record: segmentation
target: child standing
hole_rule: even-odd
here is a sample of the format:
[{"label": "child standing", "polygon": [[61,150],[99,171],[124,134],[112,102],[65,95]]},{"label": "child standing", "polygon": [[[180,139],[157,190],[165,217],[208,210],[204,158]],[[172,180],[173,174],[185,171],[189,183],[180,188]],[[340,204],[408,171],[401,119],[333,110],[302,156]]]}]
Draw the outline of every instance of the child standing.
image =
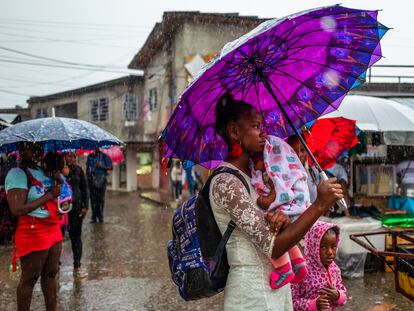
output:
[{"label": "child standing", "polygon": [[[304,212],[310,205],[309,193],[307,183],[307,174],[296,153],[283,139],[269,135],[265,143],[263,155],[259,155],[255,158],[251,181],[259,195],[257,203],[262,209],[269,210],[281,210],[292,218],[298,216]],[[288,251],[288,252],[272,262],[274,269],[270,276],[270,284],[271,288],[276,289],[284,286],[289,283],[296,283],[301,281],[307,274],[307,269],[300,250],[296,245]],[[275,196],[267,195],[272,192],[276,192]]]},{"label": "child standing", "polygon": [[304,249],[306,264],[309,270],[307,277],[300,283],[292,285],[293,305],[295,311],[333,311],[337,307],[345,305],[347,299],[345,286],[343,285],[340,270],[334,261],[339,240],[339,228],[337,225],[319,221],[308,232],[305,237],[305,249]]}]

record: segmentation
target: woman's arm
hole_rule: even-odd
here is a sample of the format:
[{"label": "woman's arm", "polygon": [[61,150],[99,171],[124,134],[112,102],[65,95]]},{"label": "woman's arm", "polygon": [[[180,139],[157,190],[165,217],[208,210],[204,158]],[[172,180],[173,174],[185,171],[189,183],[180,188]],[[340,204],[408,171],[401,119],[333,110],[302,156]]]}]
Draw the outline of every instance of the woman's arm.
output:
[{"label": "woman's arm", "polygon": [[27,214],[46,203],[48,201],[59,196],[60,194],[60,185],[56,185],[51,187],[51,191],[46,193],[41,197],[33,201],[26,203],[28,190],[26,189],[18,189],[20,188],[10,189],[8,192],[7,197],[9,205],[11,211],[14,216],[19,216]]},{"label": "woman's arm", "polygon": [[257,246],[269,257],[271,256],[272,248],[272,239],[273,235],[270,231],[269,224],[263,217],[263,213],[253,202],[248,191],[239,178],[229,173],[221,173],[212,179],[210,191],[211,195],[210,200],[217,206],[224,209],[228,213],[230,217],[236,224],[238,229],[244,232],[250,240],[253,243]]},{"label": "woman's arm", "polygon": [[79,171],[80,181],[79,185],[81,194],[81,198],[82,208],[88,208],[88,199],[89,197],[87,184],[86,180],[85,175],[81,167],[78,167]]},{"label": "woman's arm", "polygon": [[[332,178],[328,180],[321,181],[318,186],[318,192],[316,200],[296,221],[289,225],[277,235],[272,253],[272,258],[278,258],[301,240],[309,229],[335,202],[343,197],[341,185],[336,182],[336,178]],[[265,217],[269,221],[272,232],[276,232],[284,226],[280,221],[280,216],[276,213],[269,212]]]}]

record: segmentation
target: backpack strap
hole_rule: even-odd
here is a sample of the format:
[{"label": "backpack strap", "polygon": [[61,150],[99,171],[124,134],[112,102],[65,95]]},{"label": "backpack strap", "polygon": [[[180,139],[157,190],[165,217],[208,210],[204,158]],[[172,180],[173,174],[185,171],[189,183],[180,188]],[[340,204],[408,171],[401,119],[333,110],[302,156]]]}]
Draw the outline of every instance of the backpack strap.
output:
[{"label": "backpack strap", "polygon": [[[203,190],[207,188],[207,192],[209,191],[210,185],[213,178],[214,177],[222,173],[229,173],[237,177],[243,184],[246,188],[250,195],[250,188],[247,182],[243,176],[237,170],[226,167],[220,167],[213,172],[210,176]],[[222,237],[218,245],[213,259],[217,262],[220,261],[221,254],[222,254],[229,239],[232,233],[236,227],[236,224],[232,219],[228,224],[227,228]],[[206,197],[208,198],[208,192]],[[211,209],[211,204],[210,207]]]},{"label": "backpack strap", "polygon": [[34,182],[34,178],[30,171],[29,171],[28,167],[22,165],[22,166],[17,167],[19,168],[25,173],[27,180],[27,185],[28,191],[29,191]]}]

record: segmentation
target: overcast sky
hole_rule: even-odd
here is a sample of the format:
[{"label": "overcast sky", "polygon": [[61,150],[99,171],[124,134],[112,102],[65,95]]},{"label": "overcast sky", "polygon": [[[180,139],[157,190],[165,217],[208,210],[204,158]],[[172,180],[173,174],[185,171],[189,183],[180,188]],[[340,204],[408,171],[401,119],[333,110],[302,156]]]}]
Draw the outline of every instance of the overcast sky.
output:
[{"label": "overcast sky", "polygon": [[[216,0],[152,0],[148,1],[130,0],[0,0],[0,108],[20,105],[25,106],[29,96],[41,96],[92,84],[122,76],[127,73],[126,67],[134,55],[141,47],[155,23],[161,21],[163,12],[170,11],[235,12],[245,15],[256,15],[263,18],[280,17],[302,10],[337,3],[337,1],[289,0],[250,1]],[[414,65],[412,57],[414,53],[413,14],[414,5],[412,1],[405,0],[367,0],[349,1],[343,0],[342,4],[349,7],[371,9],[382,9],[378,19],[387,26],[393,28],[387,33],[382,42],[384,58],[378,64]],[[73,64],[66,64],[61,61],[93,66],[82,66],[86,70],[63,68],[64,66],[73,68]],[[56,59],[54,61],[32,57],[31,55]],[[385,74],[399,73],[393,69]]]}]

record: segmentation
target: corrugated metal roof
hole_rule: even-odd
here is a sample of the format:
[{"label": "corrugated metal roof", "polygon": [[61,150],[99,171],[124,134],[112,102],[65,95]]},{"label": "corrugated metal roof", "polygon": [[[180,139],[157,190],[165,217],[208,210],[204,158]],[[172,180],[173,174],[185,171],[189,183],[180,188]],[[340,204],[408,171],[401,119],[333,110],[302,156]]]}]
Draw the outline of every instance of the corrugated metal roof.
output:
[{"label": "corrugated metal roof", "polygon": [[0,113],[0,120],[2,120],[6,122],[7,123],[11,123],[15,120],[18,115],[19,114],[4,113]]}]

